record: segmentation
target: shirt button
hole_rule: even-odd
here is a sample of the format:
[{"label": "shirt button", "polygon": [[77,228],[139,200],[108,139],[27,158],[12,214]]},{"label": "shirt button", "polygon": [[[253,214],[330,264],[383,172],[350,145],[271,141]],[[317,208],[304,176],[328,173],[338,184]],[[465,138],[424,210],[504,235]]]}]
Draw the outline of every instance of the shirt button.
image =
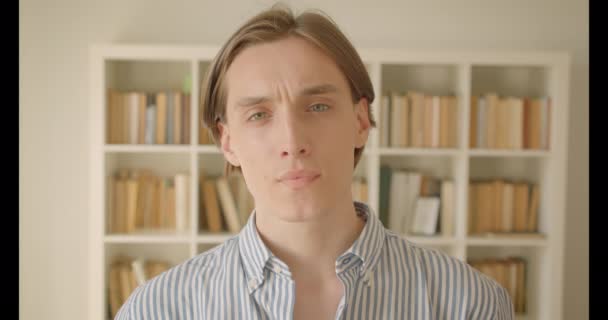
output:
[{"label": "shirt button", "polygon": [[249,287],[252,289],[254,289],[256,287],[257,283],[258,282],[254,279],[250,279],[249,283]]},{"label": "shirt button", "polygon": [[281,273],[281,268],[277,265],[275,265],[274,268],[273,268],[276,273]]}]

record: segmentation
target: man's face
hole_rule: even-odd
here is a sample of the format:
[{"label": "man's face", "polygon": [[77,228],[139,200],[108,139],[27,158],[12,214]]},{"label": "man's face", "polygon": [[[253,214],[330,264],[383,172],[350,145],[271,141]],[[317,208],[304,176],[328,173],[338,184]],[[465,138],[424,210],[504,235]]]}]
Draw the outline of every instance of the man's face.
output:
[{"label": "man's face", "polygon": [[354,160],[354,149],[363,146],[367,140],[369,128],[368,105],[365,98],[353,104],[347,80],[334,62],[319,49],[305,40],[295,37],[289,37],[281,40],[249,47],[238,54],[227,72],[227,124],[220,124],[222,149],[228,161],[235,166],[240,166],[246,183],[255,200],[257,209],[268,212],[285,221],[306,221],[329,212],[340,202],[351,201],[351,184]]}]

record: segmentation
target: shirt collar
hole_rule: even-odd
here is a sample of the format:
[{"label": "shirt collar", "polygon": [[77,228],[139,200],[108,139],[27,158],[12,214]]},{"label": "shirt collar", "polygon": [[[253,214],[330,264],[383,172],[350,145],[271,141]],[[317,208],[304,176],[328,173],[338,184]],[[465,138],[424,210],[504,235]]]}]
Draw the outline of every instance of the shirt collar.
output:
[{"label": "shirt collar", "polygon": [[[373,270],[379,259],[385,239],[385,228],[376,215],[369,206],[361,202],[353,201],[357,215],[367,221],[359,236],[347,251],[340,255],[336,262],[336,267],[338,271],[340,265],[351,265],[349,257],[355,256],[361,260],[360,271],[361,276],[369,270]],[[278,258],[276,258],[263,242],[257,230],[255,223],[255,208],[250,215],[247,223],[240,233],[238,237],[241,258],[244,269],[247,275],[250,292],[254,290],[264,281],[264,268],[269,263],[277,262]]]},{"label": "shirt collar", "polygon": [[357,214],[367,221],[365,226],[358,238],[355,241],[348,250],[337,259],[336,264],[342,264],[353,255],[360,259],[362,263],[360,266],[360,275],[372,270],[377,264],[385,241],[386,231],[383,224],[369,206],[361,202],[354,201],[354,203]]}]

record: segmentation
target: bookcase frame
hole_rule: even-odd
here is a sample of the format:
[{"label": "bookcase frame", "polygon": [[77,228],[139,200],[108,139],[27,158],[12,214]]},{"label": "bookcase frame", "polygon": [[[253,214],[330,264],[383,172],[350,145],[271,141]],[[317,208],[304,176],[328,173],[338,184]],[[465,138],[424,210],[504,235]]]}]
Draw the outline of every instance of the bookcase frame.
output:
[{"label": "bookcase frame", "polygon": [[[564,52],[546,51],[525,52],[475,50],[461,51],[365,48],[358,48],[359,52],[367,67],[377,96],[372,105],[374,117],[380,126],[380,98],[393,83],[383,88],[383,70],[392,66],[413,66],[416,72],[424,72],[426,67],[447,67],[452,74],[452,88],[458,99],[458,147],[449,149],[393,148],[379,146],[379,129],[372,130],[361,162],[355,174],[366,177],[369,190],[368,201],[376,213],[379,207],[379,169],[383,162],[393,163],[408,159],[439,159],[450,162],[455,193],[454,236],[407,237],[416,243],[445,250],[459,259],[466,260],[476,255],[505,255],[521,253],[530,258],[532,269],[528,274],[529,312],[524,315],[518,315],[518,319],[562,319],[563,272],[564,256],[564,228],[566,201],[566,176],[569,101],[570,55]],[[202,250],[221,243],[233,235],[202,233],[198,231],[199,189],[196,178],[190,179],[189,230],[187,234],[140,235],[120,235],[106,234],[108,157],[122,157],[173,154],[188,158],[188,169],[191,177],[198,177],[202,157],[223,157],[216,146],[198,145],[200,84],[206,67],[220,48],[215,46],[156,45],[138,44],[97,44],[90,47],[90,123],[89,248],[89,297],[88,301],[89,319],[107,319],[107,281],[109,252],[122,249],[155,251],[156,247],[181,247],[182,256],[172,257],[174,263],[198,255]],[[189,63],[192,83],[190,145],[111,145],[106,143],[106,114],[107,64],[114,61],[156,61]],[[541,68],[541,80],[534,80],[552,100],[549,135],[551,143],[549,150],[480,150],[469,147],[469,112],[475,69],[495,66],[499,77],[502,70],[534,68]],[[539,174],[542,191],[539,218],[540,227],[546,239],[506,238],[491,238],[467,235],[467,212],[468,182],[476,168],[471,168],[471,163],[489,161],[499,166],[512,162],[523,164],[533,163]],[[158,257],[175,250],[159,251]],[[215,167],[214,172],[221,172],[221,168]]]}]

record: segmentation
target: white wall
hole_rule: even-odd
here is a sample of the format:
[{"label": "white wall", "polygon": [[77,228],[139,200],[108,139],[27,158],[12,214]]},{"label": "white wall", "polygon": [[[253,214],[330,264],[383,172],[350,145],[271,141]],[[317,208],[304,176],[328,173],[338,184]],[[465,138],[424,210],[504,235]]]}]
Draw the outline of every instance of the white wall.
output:
[{"label": "white wall", "polygon": [[[20,0],[20,69],[19,86],[20,182],[19,189],[20,241],[19,306],[21,319],[86,319],[87,287],[88,165],[88,44],[95,42],[141,42],[199,44],[219,44],[247,18],[272,2],[268,1],[170,1],[116,0],[96,1],[58,0],[54,1]],[[516,49],[556,49],[570,51],[573,56],[571,95],[567,220],[564,307],[565,319],[588,319],[588,115],[589,61],[588,2],[575,0],[481,0],[337,1],[293,1],[296,9],[318,7],[330,14],[357,46],[465,49],[473,48]]]}]

